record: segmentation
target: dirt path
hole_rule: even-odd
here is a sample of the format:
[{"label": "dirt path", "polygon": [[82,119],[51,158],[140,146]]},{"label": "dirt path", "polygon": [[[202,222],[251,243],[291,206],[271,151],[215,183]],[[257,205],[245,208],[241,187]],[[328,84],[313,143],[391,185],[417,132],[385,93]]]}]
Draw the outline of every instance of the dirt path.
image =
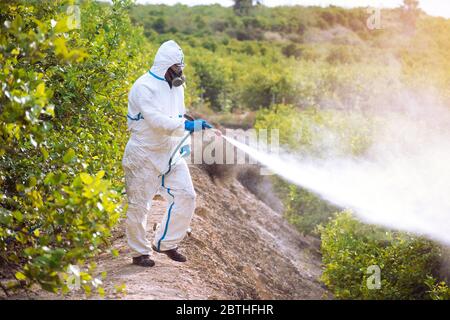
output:
[{"label": "dirt path", "polygon": [[[197,194],[197,209],[192,223],[193,235],[185,239],[180,249],[187,254],[189,261],[183,264],[172,261],[162,254],[154,253],[153,258],[156,262],[156,266],[148,269],[132,265],[129,249],[122,231],[113,244],[113,248],[119,251],[119,257],[114,258],[109,254],[100,255],[97,260],[98,270],[107,272],[107,276],[103,283],[107,299],[320,299],[329,296],[318,280],[321,270],[317,240],[302,236],[286,222],[280,214],[272,210],[234,179],[227,181],[214,181],[203,170],[191,165],[191,172]],[[166,203],[162,200],[155,200],[151,215],[148,222],[148,238],[153,236],[153,224],[160,221],[166,209]],[[39,291],[29,297],[39,299],[85,299],[85,294],[74,292],[62,297]],[[126,285],[126,295],[116,293],[115,285]],[[90,298],[100,298],[96,294]]]},{"label": "dirt path", "polygon": [[[213,290],[204,284],[197,270],[195,270],[195,261],[190,260],[186,263],[178,263],[169,259],[163,254],[153,253],[153,258],[156,262],[155,267],[148,269],[132,265],[130,257],[131,252],[126,242],[126,238],[123,236],[116,240],[113,246],[119,253],[119,257],[111,259],[110,255],[106,254],[99,258],[98,268],[102,270],[106,270],[108,275],[105,283],[107,292],[110,294],[115,291],[114,284],[125,283],[127,293],[125,299],[204,299],[209,297],[213,294]],[[153,235],[153,224],[160,222],[166,209],[166,202],[162,200],[155,200],[153,205],[152,216],[149,216],[148,227],[149,240]]]}]

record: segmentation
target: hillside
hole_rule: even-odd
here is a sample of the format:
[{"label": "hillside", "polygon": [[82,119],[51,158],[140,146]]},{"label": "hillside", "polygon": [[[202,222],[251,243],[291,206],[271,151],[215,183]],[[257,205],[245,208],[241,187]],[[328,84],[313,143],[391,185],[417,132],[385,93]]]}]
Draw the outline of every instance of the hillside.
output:
[{"label": "hillside", "polygon": [[[150,270],[132,265],[128,256],[130,252],[121,226],[112,247],[119,251],[119,257],[114,258],[109,254],[103,254],[97,258],[98,270],[108,272],[104,283],[106,298],[137,299],[320,299],[327,296],[327,292],[318,281],[321,271],[320,255],[318,251],[318,241],[310,237],[301,236],[279,213],[274,211],[258,199],[235,179],[215,180],[199,167],[190,166],[197,195],[197,207],[192,225],[193,232],[182,245],[182,250],[186,252],[189,259],[185,265],[171,261],[165,255],[153,254],[157,265]],[[166,207],[165,201],[157,197],[148,224],[148,234],[151,238],[153,224],[160,221]],[[34,299],[54,299],[59,297],[37,289],[27,297]],[[126,284],[126,295],[116,293],[114,285]],[[75,299],[84,298],[84,293],[70,293],[66,298]],[[24,294],[11,298],[25,298]]]}]

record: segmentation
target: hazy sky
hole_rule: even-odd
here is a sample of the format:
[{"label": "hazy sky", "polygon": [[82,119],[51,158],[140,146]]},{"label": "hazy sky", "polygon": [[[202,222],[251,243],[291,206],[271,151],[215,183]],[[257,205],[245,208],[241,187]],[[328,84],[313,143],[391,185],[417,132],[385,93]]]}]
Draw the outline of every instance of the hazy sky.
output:
[{"label": "hazy sky", "polygon": [[[316,5],[327,6],[331,4],[339,6],[348,7],[360,6],[361,7],[367,6],[376,7],[399,7],[404,2],[401,0],[263,0],[263,4],[268,6],[285,5],[293,5],[297,4],[302,5]],[[420,0],[420,7],[430,15],[439,16],[450,18],[450,0]],[[206,4],[220,3],[225,6],[230,6],[234,2],[231,0],[166,0],[165,1],[159,0],[137,0],[137,3],[164,3],[170,5],[177,3],[181,3],[189,5]]]}]

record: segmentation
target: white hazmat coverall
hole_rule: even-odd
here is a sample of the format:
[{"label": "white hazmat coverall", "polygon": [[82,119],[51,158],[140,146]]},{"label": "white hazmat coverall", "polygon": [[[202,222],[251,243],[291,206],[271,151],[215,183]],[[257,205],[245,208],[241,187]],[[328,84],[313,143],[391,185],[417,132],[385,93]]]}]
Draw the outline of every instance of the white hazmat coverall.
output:
[{"label": "white hazmat coverall", "polygon": [[150,70],[139,78],[133,85],[129,94],[128,113],[128,126],[131,136],[126,146],[122,163],[125,173],[126,189],[128,200],[128,207],[126,225],[126,232],[129,245],[133,251],[133,256],[150,255],[152,251],[151,244],[146,238],[147,215],[150,210],[153,196],[159,192],[168,200],[168,208],[154,236],[153,244],[158,250],[163,251],[174,249],[184,237],[189,226],[195,207],[195,193],[186,160],[182,159],[173,166],[169,174],[161,176],[167,168],[170,156],[185,134],[183,115],[185,111],[183,86],[170,88],[164,77],[168,68],[175,64],[183,63],[183,52],[176,42],[171,40],[162,44],[156,54],[153,65]]}]

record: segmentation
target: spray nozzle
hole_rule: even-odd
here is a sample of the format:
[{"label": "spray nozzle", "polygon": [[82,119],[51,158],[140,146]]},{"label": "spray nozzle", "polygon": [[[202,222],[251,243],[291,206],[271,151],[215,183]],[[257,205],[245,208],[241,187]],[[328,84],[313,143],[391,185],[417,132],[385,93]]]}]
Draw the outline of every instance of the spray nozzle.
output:
[{"label": "spray nozzle", "polygon": [[211,129],[214,134],[218,137],[222,137],[222,132],[220,130],[216,129],[212,128],[214,129]]}]

